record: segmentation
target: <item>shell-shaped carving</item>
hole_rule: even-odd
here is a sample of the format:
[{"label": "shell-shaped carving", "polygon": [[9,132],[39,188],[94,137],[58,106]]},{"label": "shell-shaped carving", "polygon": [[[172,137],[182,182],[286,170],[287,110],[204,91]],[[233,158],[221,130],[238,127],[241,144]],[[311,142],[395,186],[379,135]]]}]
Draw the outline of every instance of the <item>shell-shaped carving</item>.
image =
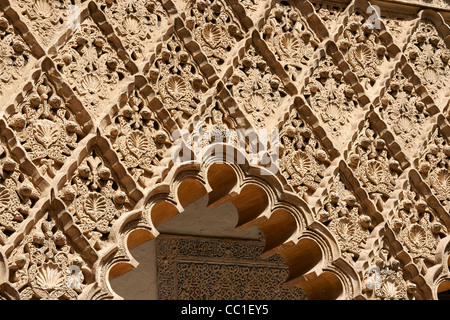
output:
[{"label": "shell-shaped carving", "polygon": [[434,83],[439,77],[436,71],[436,70],[431,67],[428,67],[424,70],[423,75],[424,77],[427,82],[429,82]]},{"label": "shell-shaped carving", "polygon": [[433,173],[430,178],[431,185],[435,189],[438,194],[438,198],[440,198],[440,200],[444,200],[448,198],[449,198],[450,192],[450,174],[448,170],[444,168],[441,168]]},{"label": "shell-shaped carving", "polygon": [[52,14],[53,9],[49,2],[46,0],[38,0],[34,3],[33,8],[34,10],[39,16],[44,17],[50,17]]},{"label": "shell-shaped carving", "polygon": [[150,149],[151,144],[150,141],[142,132],[138,131],[133,131],[127,135],[126,141],[128,149],[136,156],[139,158],[140,157],[146,152]]},{"label": "shell-shaped carving", "polygon": [[100,88],[100,81],[96,75],[89,73],[84,76],[81,83],[83,88],[90,93],[93,94],[98,92]]},{"label": "shell-shaped carving", "polygon": [[356,234],[356,226],[347,218],[342,218],[337,221],[336,228],[336,232],[345,240],[349,240],[352,236],[352,235]]},{"label": "shell-shaped carving", "polygon": [[107,202],[105,198],[105,197],[100,194],[91,192],[86,198],[84,202],[84,206],[85,210],[94,221],[97,221],[105,215],[107,210]]},{"label": "shell-shaped carving", "polygon": [[8,207],[9,204],[11,199],[9,191],[3,186],[0,186],[0,210],[4,208]]},{"label": "shell-shaped carving", "polygon": [[384,299],[396,299],[397,293],[398,293],[398,289],[396,283],[393,281],[389,279],[388,279],[384,281],[383,282],[381,289],[381,293]]},{"label": "shell-shaped carving", "polygon": [[36,276],[36,284],[41,288],[45,290],[52,290],[60,288],[64,285],[65,279],[62,270],[55,264],[51,263],[47,263],[38,268]]},{"label": "shell-shaped carving", "polygon": [[424,246],[426,244],[427,236],[425,229],[422,226],[415,224],[409,228],[408,234],[409,238],[416,246],[420,248]]},{"label": "shell-shaped carving", "polygon": [[293,34],[289,32],[290,33],[285,33],[280,37],[279,46],[283,54],[286,58],[293,58],[297,55],[296,54],[300,49],[301,44],[299,38],[294,36]]},{"label": "shell-shaped carving", "polygon": [[370,181],[375,184],[378,184],[383,181],[384,175],[385,175],[385,171],[383,166],[379,161],[375,160],[372,160],[368,162],[366,169],[366,174]]},{"label": "shell-shaped carving", "polygon": [[397,122],[397,128],[394,130],[398,131],[397,133],[405,132],[409,132],[411,130],[412,126],[412,121],[406,117],[403,116],[399,118]]},{"label": "shell-shaped carving", "polygon": [[212,24],[209,23],[204,26],[202,34],[204,40],[212,47],[216,47],[219,42],[221,41],[222,35],[221,30],[216,26]]},{"label": "shell-shaped carving", "polygon": [[327,107],[326,108],[326,116],[330,119],[334,121],[339,120],[342,116],[342,111],[340,107],[337,104],[333,103],[328,103]]},{"label": "shell-shaped carving", "polygon": [[170,77],[166,84],[166,89],[171,96],[178,102],[180,98],[182,98],[185,94],[187,90],[187,86],[186,82],[179,76],[175,75]]},{"label": "shell-shaped carving", "polygon": [[55,142],[56,142],[59,137],[59,126],[50,120],[44,119],[45,120],[40,120],[35,123],[33,128],[33,132],[36,139],[39,142],[46,148],[47,148]]},{"label": "shell-shaped carving", "polygon": [[295,169],[302,177],[306,175],[308,172],[312,170],[313,166],[313,164],[311,158],[305,153],[301,151],[300,151],[295,154],[293,158],[292,163]]},{"label": "shell-shaped carving", "polygon": [[246,107],[247,111],[250,112],[258,111],[262,111],[267,109],[267,103],[263,96],[259,94],[252,94],[252,96],[250,98],[248,107]]},{"label": "shell-shaped carving", "polygon": [[128,16],[124,19],[123,24],[124,30],[131,34],[138,34],[139,32],[140,26],[139,21],[136,17],[132,16]]},{"label": "shell-shaped carving", "polygon": [[354,58],[361,64],[365,67],[367,63],[369,63],[373,57],[373,50],[366,45],[364,44],[359,44],[351,51]]}]

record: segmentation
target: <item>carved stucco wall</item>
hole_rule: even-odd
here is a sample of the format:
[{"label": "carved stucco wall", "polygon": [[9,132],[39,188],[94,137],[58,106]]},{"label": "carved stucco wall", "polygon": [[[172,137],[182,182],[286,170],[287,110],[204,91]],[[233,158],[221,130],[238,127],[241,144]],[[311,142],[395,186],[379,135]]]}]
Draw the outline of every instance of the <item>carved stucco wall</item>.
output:
[{"label": "carved stucco wall", "polygon": [[[449,40],[450,3],[446,0],[376,1],[261,1],[213,0],[182,1],[136,0],[24,0],[0,0],[0,297],[7,299],[103,299],[120,298],[108,281],[139,265],[129,250],[147,241],[156,241],[163,227],[195,200],[205,197],[209,211],[227,202],[237,210],[236,233],[256,226],[263,235],[262,259],[279,254],[289,270],[284,287],[300,287],[309,299],[433,299],[450,288],[448,235],[450,199],[449,146],[450,91]],[[230,129],[279,129],[279,171],[271,172],[261,163],[220,163],[217,151],[197,161],[180,163],[171,154],[181,141],[172,135],[180,128],[192,130],[196,121],[203,122],[203,147],[223,146]],[[231,148],[226,155],[237,158],[245,149]],[[380,8],[381,20],[373,20],[372,4]]]}]

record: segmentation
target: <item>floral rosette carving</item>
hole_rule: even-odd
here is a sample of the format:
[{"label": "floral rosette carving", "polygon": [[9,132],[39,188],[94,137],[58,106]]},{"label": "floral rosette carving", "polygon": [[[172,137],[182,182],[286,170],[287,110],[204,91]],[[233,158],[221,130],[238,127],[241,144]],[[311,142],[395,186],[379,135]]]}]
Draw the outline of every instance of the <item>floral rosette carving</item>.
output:
[{"label": "floral rosette carving", "polygon": [[169,17],[159,0],[103,0],[101,6],[108,20],[113,26],[127,51],[129,52],[132,59],[142,61],[145,57],[148,46],[151,46],[156,38],[160,33],[168,24]]},{"label": "floral rosette carving", "polygon": [[29,63],[32,58],[32,55],[29,47],[17,33],[13,26],[3,13],[0,13],[0,95],[3,95],[3,91],[7,84],[10,84],[21,77],[21,70]]},{"label": "floral rosette carving", "polygon": [[372,218],[365,214],[364,215],[361,207],[353,193],[349,191],[341,180],[340,173],[333,180],[328,190],[328,195],[325,197],[323,206],[318,211],[316,215],[317,219],[326,225],[337,239],[339,245],[342,252],[343,257],[352,262],[357,260],[366,242],[372,227]]},{"label": "floral rosette carving", "polygon": [[382,139],[378,137],[377,133],[371,128],[367,119],[365,124],[355,141],[349,154],[347,160],[355,175],[362,183],[366,189],[371,199],[373,199],[377,205],[382,207],[384,202],[388,199],[395,188],[396,181],[401,171],[399,162],[390,156],[389,151],[386,146],[386,142]]},{"label": "floral rosette carving", "polygon": [[106,132],[112,143],[113,149],[117,151],[120,159],[127,168],[132,177],[143,187],[148,186],[148,180],[153,176],[155,169],[163,158],[165,153],[171,147],[171,141],[168,133],[163,127],[152,110],[149,109],[147,100],[141,97],[139,93],[134,91],[124,106],[119,111],[118,115],[113,119],[113,123],[106,128]]},{"label": "floral rosette carving", "polygon": [[186,24],[188,28],[192,30],[195,39],[199,44],[202,50],[217,70],[220,70],[227,57],[228,53],[232,50],[237,42],[243,38],[243,32],[238,21],[235,19],[233,14],[229,7],[219,0],[201,0],[196,2],[189,11],[188,17],[186,19]]},{"label": "floral rosette carving", "polygon": [[202,93],[206,91],[208,87],[207,81],[201,73],[199,68],[182,43],[174,33],[173,36],[163,44],[160,52],[148,73],[151,82],[158,93],[165,107],[170,113],[179,125],[184,125],[194,113],[201,100]]},{"label": "floral rosette carving", "polygon": [[28,153],[29,157],[40,170],[42,175],[52,178],[55,176],[56,171],[60,169],[77,146],[78,142],[84,135],[82,128],[77,122],[74,115],[67,106],[66,101],[57,94],[55,87],[45,75],[41,75],[33,88],[28,92],[23,100],[15,106],[15,112],[7,118],[7,123],[15,132],[17,138]]},{"label": "floral rosette carving", "polygon": [[422,177],[430,187],[433,192],[446,210],[450,211],[450,174],[449,169],[450,147],[447,141],[438,128],[436,128],[433,132],[428,142],[422,150],[420,160],[419,158],[417,166]]},{"label": "floral rosette carving", "polygon": [[421,20],[416,30],[410,39],[405,49],[405,55],[408,59],[408,63],[412,65],[426,87],[429,93],[438,105],[443,105],[449,101],[449,87],[448,80],[450,77],[450,67],[449,63],[450,55],[450,51],[441,37],[440,37],[436,28],[432,22],[427,20]]},{"label": "floral rosette carving", "polygon": [[94,248],[98,250],[102,249],[106,244],[110,230],[114,222],[122,213],[131,209],[130,202],[126,193],[118,185],[114,180],[111,170],[107,167],[99,157],[94,153],[82,161],[70,181],[66,182],[63,188],[60,190],[59,195],[64,201],[67,206],[69,212],[73,217],[75,223],[86,237]]},{"label": "floral rosette carving", "polygon": [[370,265],[364,269],[363,282],[364,285],[363,292],[369,300],[413,300],[422,298],[419,290],[417,284],[407,280],[402,264],[390,251],[387,244],[385,244],[381,249],[374,249],[371,253]]},{"label": "floral rosette carving", "polygon": [[318,187],[324,176],[324,172],[330,162],[328,154],[324,151],[319,142],[314,136],[312,131],[299,117],[296,109],[292,110],[290,118],[285,127],[283,127],[280,133],[280,169],[283,175],[302,197],[306,197],[314,192]]},{"label": "floral rosette carving", "polygon": [[10,271],[10,281],[19,293],[22,300],[33,300],[37,299],[48,300],[54,300],[58,299],[65,300],[76,300],[89,281],[88,280],[91,276],[91,272],[80,254],[75,251],[69,240],[65,235],[56,225],[55,221],[46,214],[33,228],[31,231],[12,252],[8,259]]},{"label": "floral rosette carving", "polygon": [[280,3],[276,3],[269,16],[263,28],[263,37],[269,47],[275,54],[278,60],[284,64],[287,68],[288,73],[291,77],[293,81],[297,81],[300,74],[310,61],[319,42],[313,32],[307,28],[306,23],[298,10],[291,6],[284,5]]},{"label": "floral rosette carving", "polygon": [[11,157],[9,152],[6,147],[0,145],[0,205],[0,244],[3,244],[9,236],[19,229],[22,222],[30,215],[30,211],[36,202],[40,195],[40,191],[35,188],[30,178],[21,172],[19,168],[19,164]]},{"label": "floral rosette carving", "polygon": [[98,116],[101,110],[100,104],[109,101],[111,93],[117,86],[120,81],[129,74],[123,62],[118,56],[116,51],[112,48],[107,39],[102,33],[98,26],[93,22],[91,18],[88,18],[76,29],[69,40],[58,50],[54,60],[58,69],[63,75],[72,88],[78,95],[81,101],[91,115]]},{"label": "floral rosette carving", "polygon": [[414,85],[398,72],[391,80],[385,92],[380,98],[380,112],[385,120],[392,130],[400,139],[403,148],[410,152],[417,149],[419,141],[421,128],[425,127],[429,119],[432,115],[426,108],[425,104],[415,90]]},{"label": "floral rosette carving", "polygon": [[403,191],[403,195],[399,204],[395,207],[393,216],[390,221],[390,225],[396,234],[400,242],[405,246],[423,275],[427,273],[429,267],[435,265],[435,255],[437,246],[441,239],[447,236],[447,229],[438,217],[436,213],[419,194],[412,190],[409,184],[407,189]]},{"label": "floral rosette carving", "polygon": [[339,47],[363,86],[367,89],[373,86],[381,74],[382,66],[390,59],[386,47],[381,41],[377,30],[371,26],[363,15],[352,14],[349,19],[337,41]]},{"label": "floral rosette carving", "polygon": [[352,118],[352,114],[358,107],[358,103],[357,96],[351,86],[346,83],[342,73],[335,65],[329,56],[320,62],[318,66],[314,71],[310,78],[310,82],[305,86],[304,94],[314,111],[318,112],[323,122],[329,130],[330,135],[337,140],[346,132]]},{"label": "floral rosette carving", "polygon": [[276,111],[280,106],[283,99],[287,94],[279,77],[271,72],[270,68],[262,56],[257,53],[255,47],[251,46],[246,51],[245,55],[241,60],[239,64],[235,69],[233,74],[227,81],[226,85],[230,90],[238,105],[243,106],[251,121],[258,128],[266,127],[267,121]]}]

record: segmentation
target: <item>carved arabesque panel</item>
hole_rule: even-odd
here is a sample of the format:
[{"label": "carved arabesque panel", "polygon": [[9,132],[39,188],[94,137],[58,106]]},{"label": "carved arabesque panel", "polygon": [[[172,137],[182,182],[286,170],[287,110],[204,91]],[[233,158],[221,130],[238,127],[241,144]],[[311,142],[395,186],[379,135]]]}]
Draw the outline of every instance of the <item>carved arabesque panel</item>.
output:
[{"label": "carved arabesque panel", "polygon": [[364,268],[362,276],[363,288],[363,293],[368,300],[412,300],[421,299],[420,292],[416,283],[410,281],[408,272],[404,268],[404,263],[396,256],[385,237],[376,243],[367,258],[367,263]]},{"label": "carved arabesque panel", "polygon": [[191,7],[187,12],[186,25],[191,30],[195,40],[200,46],[205,55],[209,58],[210,63],[219,71],[221,70],[223,65],[227,60],[229,53],[244,36],[245,32],[229,7],[222,0],[202,0],[198,1],[192,1]]},{"label": "carved arabesque panel", "polygon": [[329,166],[330,162],[329,156],[322,146],[310,127],[302,120],[297,109],[293,108],[290,113],[289,118],[285,123],[284,127],[280,130],[280,171],[292,187],[294,187],[301,197],[306,197],[314,192],[318,187],[324,176],[325,169]]},{"label": "carved arabesque panel", "polygon": [[4,13],[0,11],[0,97],[5,94],[4,90],[10,86],[23,76],[23,73],[26,69],[26,67],[32,65],[34,58],[30,48],[19,34],[9,19]]},{"label": "carved arabesque panel", "polygon": [[49,46],[56,35],[62,32],[67,28],[77,28],[77,20],[81,11],[81,4],[86,0],[20,0],[18,1],[12,1],[12,7],[18,11],[21,15],[21,17],[27,24],[43,46]]},{"label": "carved arabesque panel", "polygon": [[320,117],[329,135],[337,145],[343,145],[346,140],[346,135],[351,132],[350,127],[353,121],[361,109],[358,102],[358,98],[352,86],[347,83],[343,73],[335,64],[333,60],[329,55],[321,59],[309,78],[309,81],[303,90],[303,94],[314,112]]},{"label": "carved arabesque panel", "polygon": [[444,107],[450,98],[450,88],[448,79],[450,78],[450,67],[449,63],[450,57],[450,50],[444,40],[439,34],[434,23],[426,19],[422,19],[419,23],[405,48],[404,51],[409,63],[414,69],[423,83],[427,88],[427,90],[439,107]]},{"label": "carved arabesque panel", "polygon": [[443,128],[435,127],[426,143],[420,152],[420,157],[416,162],[416,166],[425,182],[429,185],[432,191],[445,209],[449,212],[450,210],[450,146],[448,142],[448,134],[443,133],[442,129],[447,130],[444,132],[448,132],[448,124],[443,124]]},{"label": "carved arabesque panel", "polygon": [[379,98],[379,102],[377,107],[383,119],[388,125],[392,132],[396,133],[396,138],[401,145],[403,150],[409,154],[416,152],[423,140],[424,135],[428,126],[430,125],[431,117],[439,111],[437,107],[432,108],[425,103],[425,97],[423,96],[425,89],[419,86],[410,79],[409,79],[402,73],[402,69],[397,68],[393,76],[387,83]]},{"label": "carved arabesque panel", "polygon": [[225,84],[230,91],[237,104],[248,114],[249,120],[256,128],[268,127],[268,120],[272,118],[278,112],[280,107],[285,99],[288,95],[288,91],[284,86],[282,81],[277,74],[273,72],[263,56],[260,55],[254,45],[250,45],[245,51],[244,56],[240,59],[239,63],[233,70],[233,74],[228,77]]},{"label": "carved arabesque panel", "polygon": [[148,98],[142,95],[138,89],[134,89],[126,98],[125,102],[119,102],[119,107],[116,115],[112,118],[111,123],[104,129],[111,142],[112,147],[117,153],[119,158],[127,169],[129,173],[137,183],[143,187],[147,187],[150,179],[172,143],[169,132],[164,127],[155,112],[150,109],[150,102]]},{"label": "carved arabesque panel", "polygon": [[337,239],[343,257],[349,261],[353,262],[358,259],[362,249],[364,249],[371,230],[373,229],[373,222],[371,217],[365,213],[363,208],[353,192],[348,189],[343,180],[340,172],[328,183],[327,194],[323,199],[323,203],[316,213],[316,219],[324,223]]},{"label": "carved arabesque panel", "polygon": [[39,169],[42,176],[52,179],[56,173],[70,157],[74,149],[78,146],[78,142],[85,136],[84,126],[79,124],[74,114],[69,107],[69,102],[58,94],[57,87],[50,79],[46,73],[42,73],[29,90],[25,93],[23,99],[15,104],[7,118],[8,125],[14,130],[16,137],[26,151],[30,159]]},{"label": "carved arabesque panel", "polygon": [[390,227],[395,233],[398,239],[406,250],[411,256],[414,262],[419,269],[423,276],[426,274],[429,268],[435,264],[435,256],[437,247],[441,239],[448,235],[447,229],[441,220],[433,207],[428,204],[426,200],[415,187],[408,182],[399,197],[398,203],[392,212],[389,222]]},{"label": "carved arabesque panel", "polygon": [[386,47],[388,45],[380,36],[380,31],[373,27],[365,16],[358,11],[351,13],[343,27],[342,32],[336,36],[336,42],[352,69],[359,79],[362,86],[366,89],[370,89],[380,77],[386,69],[392,58]]},{"label": "carved arabesque panel", "polygon": [[4,244],[11,235],[19,229],[23,221],[29,217],[34,206],[42,194],[39,186],[35,185],[35,181],[29,173],[24,173],[18,162],[12,154],[6,143],[6,139],[2,136],[0,147],[0,227],[0,244]]},{"label": "carved arabesque panel", "polygon": [[159,0],[101,0],[99,4],[101,9],[105,12],[108,22],[113,26],[116,33],[122,41],[123,45],[130,55],[133,60],[142,62],[147,57],[147,53],[154,45],[158,41],[162,31],[167,28],[170,22],[170,17]]},{"label": "carved arabesque panel", "polygon": [[287,72],[293,81],[300,81],[300,74],[310,62],[313,55],[318,46],[319,41],[312,30],[308,29],[308,24],[298,9],[291,5],[276,2],[275,6],[271,10],[264,25],[261,29],[263,34],[262,37],[280,62],[284,65]]},{"label": "carved arabesque panel", "polygon": [[31,230],[11,253],[8,258],[10,273],[10,281],[19,293],[22,300],[34,300],[38,299],[47,300],[76,300],[84,288],[89,284],[92,272],[81,255],[74,249],[74,245],[67,237],[48,212],[34,226]]},{"label": "carved arabesque panel", "polygon": [[185,124],[195,112],[202,99],[203,94],[209,87],[209,83],[179,37],[173,30],[172,34],[158,46],[156,54],[152,59],[147,71],[147,75],[150,83],[161,99],[165,107],[176,122],[181,126]]},{"label": "carved arabesque panel", "polygon": [[56,49],[53,58],[58,69],[62,74],[72,89],[76,93],[87,110],[93,117],[97,117],[101,114],[104,104],[108,103],[112,94],[122,80],[130,74],[121,58],[97,25],[89,16],[73,33],[70,38],[61,48]]},{"label": "carved arabesque panel", "polygon": [[261,243],[254,241],[244,241],[227,239],[199,238],[183,236],[161,235],[156,240],[159,299],[164,300],[214,300],[219,299],[242,300],[270,300],[274,299],[289,300],[303,300],[307,298],[302,290],[296,287],[283,288],[282,285],[288,275],[288,269],[281,257],[277,255],[264,259],[260,257],[263,247]]},{"label": "carved arabesque panel", "polygon": [[347,162],[357,178],[361,181],[362,185],[368,193],[371,199],[373,199],[378,208],[382,208],[384,202],[388,199],[395,188],[396,182],[402,171],[400,163],[391,155],[391,151],[387,148],[385,140],[381,138],[376,130],[372,126],[370,119],[365,119],[363,125],[352,143],[351,148],[347,154],[346,158]]},{"label": "carved arabesque panel", "polygon": [[59,192],[59,196],[63,199],[68,211],[72,216],[75,224],[88,239],[93,248],[100,250],[106,246],[111,228],[115,221],[124,213],[132,209],[133,203],[125,191],[115,180],[115,175],[94,149],[77,167],[70,179],[66,182]]}]

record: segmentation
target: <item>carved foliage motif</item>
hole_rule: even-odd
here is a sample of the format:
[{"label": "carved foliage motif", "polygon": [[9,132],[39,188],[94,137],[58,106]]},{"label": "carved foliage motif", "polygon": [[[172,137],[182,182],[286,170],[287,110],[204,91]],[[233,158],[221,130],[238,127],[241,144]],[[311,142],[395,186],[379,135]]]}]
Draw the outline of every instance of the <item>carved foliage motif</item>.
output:
[{"label": "carved foliage motif", "polygon": [[130,174],[141,186],[145,187],[148,183],[148,179],[152,177],[156,166],[163,157],[165,152],[170,148],[171,144],[168,133],[164,128],[154,112],[150,110],[148,100],[142,97],[140,93],[135,90],[129,97],[127,102],[122,106],[118,113],[114,118],[112,124],[108,126],[105,130],[111,141],[113,147],[117,152],[124,165],[127,167]]},{"label": "carved foliage motif", "polygon": [[420,269],[422,274],[425,275],[429,267],[434,265],[436,249],[439,242],[443,237],[447,236],[447,229],[440,220],[433,208],[429,206],[422,196],[409,186],[403,191],[403,195],[400,199],[400,203],[394,208],[393,216],[390,221],[390,225],[392,229],[396,233],[399,240],[409,252],[415,263]]},{"label": "carved foliage motif", "polygon": [[234,17],[232,12],[221,0],[202,0],[196,2],[189,11],[188,17],[186,20],[187,27],[192,30],[195,40],[198,42],[206,56],[209,58],[211,63],[219,70],[227,58],[227,54],[231,51],[237,42],[243,38],[243,32],[238,21]]},{"label": "carved foliage motif", "polygon": [[84,136],[83,129],[77,122],[74,115],[67,106],[66,101],[57,94],[56,88],[51,82],[45,74],[42,74],[34,85],[26,94],[24,100],[15,105],[14,114],[8,117],[7,121],[9,126],[13,128],[17,138],[22,144],[31,160],[40,168],[42,174],[51,178],[55,177],[55,172],[65,163],[72,152],[77,146],[78,141]]},{"label": "carved foliage motif", "polygon": [[165,107],[170,113],[179,125],[183,125],[194,113],[198,105],[201,101],[201,96],[208,88],[208,84],[205,78],[202,74],[198,66],[186,49],[178,36],[174,33],[170,38],[162,43],[162,47],[148,73],[150,81],[160,97]]},{"label": "carved foliage motif", "polygon": [[437,127],[433,132],[428,142],[421,152],[421,156],[418,162],[418,168],[423,178],[428,184],[435,195],[447,211],[450,210],[450,162],[450,147],[447,140]]},{"label": "carved foliage motif", "polygon": [[280,132],[280,168],[281,172],[301,196],[311,195],[317,188],[324,175],[324,171],[330,162],[328,155],[323,149],[311,130],[299,117],[297,110],[293,109],[290,117],[285,126]]},{"label": "carved foliage motif", "polygon": [[338,140],[348,127],[352,118],[352,114],[357,110],[358,106],[357,96],[351,86],[346,83],[343,74],[333,62],[332,57],[327,57],[321,60],[311,76],[310,81],[305,88],[304,95],[314,111],[318,113],[328,129],[331,136]]},{"label": "carved foliage motif", "polygon": [[36,202],[40,195],[40,191],[35,188],[29,177],[22,173],[17,162],[12,158],[8,149],[4,146],[2,141],[0,148],[0,165],[1,169],[0,180],[0,244],[4,243],[8,236],[17,231],[22,222],[30,215],[30,211]]},{"label": "carved foliage motif", "polygon": [[321,19],[330,31],[332,31],[333,24],[338,20],[341,14],[344,10],[345,8],[336,4],[318,3],[312,2],[313,5],[316,13]]},{"label": "carved foliage motif", "polygon": [[[234,119],[230,115],[227,109],[224,107],[222,102],[218,99],[213,99],[212,103],[205,112],[199,124],[201,125],[201,132],[202,136],[200,138],[202,147],[208,146],[210,143],[219,142],[228,143],[234,145],[237,141],[237,136],[234,130],[237,127]],[[197,137],[193,137],[194,140]]]},{"label": "carved foliage motif", "polygon": [[126,69],[123,62],[119,57],[99,28],[89,17],[75,31],[72,36],[57,53],[54,59],[58,69],[65,77],[72,88],[79,96],[84,105],[93,116],[98,116],[100,112],[100,102],[107,102],[110,98],[109,94],[115,89],[120,80],[129,75],[129,73]]},{"label": "carved foliage motif", "polygon": [[393,158],[386,146],[386,142],[378,136],[375,130],[371,128],[369,120],[366,120],[365,124],[355,140],[347,158],[349,165],[353,170],[356,177],[360,180],[372,199],[379,205],[380,205],[389,198],[390,194],[395,188],[396,180],[401,171],[398,161]]},{"label": "carved foliage motif", "polygon": [[69,212],[73,217],[75,223],[86,237],[94,248],[100,250],[106,243],[109,233],[114,222],[123,212],[129,211],[131,206],[127,194],[114,180],[111,170],[105,165],[100,157],[93,151],[91,155],[84,159],[77,168],[70,181],[67,181],[60,192],[60,196],[66,204]]},{"label": "carved foliage motif", "polygon": [[376,28],[372,28],[367,22],[366,18],[357,12],[351,15],[344,27],[344,29],[338,38],[337,42],[346,59],[359,79],[364,88],[369,88],[374,85],[381,74],[382,66],[390,59],[386,47],[382,42],[378,34],[379,32]]},{"label": "carved foliage motif", "polygon": [[380,112],[383,118],[395,133],[401,142],[404,149],[410,151],[416,150],[421,140],[416,139],[420,137],[421,131],[426,126],[431,115],[425,104],[417,92],[413,84],[407,79],[397,70],[395,76],[390,80],[389,85],[384,93],[380,98]]},{"label": "carved foliage motif", "polygon": [[89,275],[90,271],[82,257],[74,250],[72,243],[50,217],[48,213],[39,221],[38,221],[31,231],[12,252],[8,260],[10,271],[10,280],[14,287],[19,291],[21,299],[25,300],[38,299],[50,300],[61,299],[77,299],[84,287],[88,284],[85,278],[85,274]]},{"label": "carved foliage motif", "polygon": [[246,51],[238,66],[234,70],[233,75],[228,79],[226,84],[238,104],[244,108],[249,117],[251,122],[257,127],[263,127],[267,125],[267,119],[277,111],[287,93],[279,77],[271,72],[270,68],[262,56],[258,54],[257,50],[254,46],[250,46]]},{"label": "carved foliage motif", "polygon": [[262,30],[264,34],[263,38],[267,43],[269,47],[276,55],[279,61],[287,66],[289,74],[294,81],[298,80],[298,77],[301,72],[308,64],[319,42],[311,31],[307,28],[307,24],[301,15],[300,11],[291,6],[284,5],[276,3],[269,16]]},{"label": "carved foliage motif", "polygon": [[76,15],[80,13],[75,10],[70,10],[80,5],[83,0],[61,0],[57,1],[47,0],[24,0],[22,1],[16,1],[12,3],[17,6],[24,19],[29,22],[28,24],[36,37],[46,46],[50,44],[53,36],[57,34],[66,26],[71,27],[75,22],[78,17]]},{"label": "carved foliage motif", "polygon": [[372,220],[370,216],[364,214],[361,206],[352,192],[348,190],[345,185],[341,180],[341,174],[334,177],[332,182],[328,189],[328,195],[325,197],[323,206],[317,213],[317,219],[326,225],[337,239],[343,256],[350,261],[356,261],[369,236]]},{"label": "carved foliage motif", "polygon": [[374,248],[371,253],[370,262],[370,267],[366,269],[363,278],[364,287],[364,292],[367,298],[371,300],[402,300],[415,299],[418,295],[417,285],[414,283],[406,280],[405,272],[402,268],[402,264],[395,255],[394,256],[385,242],[380,248]]},{"label": "carved foliage motif", "polygon": [[28,46],[18,34],[8,18],[0,11],[0,95],[3,95],[4,87],[8,84],[10,84],[21,76],[21,70],[29,63],[32,58],[32,55]]},{"label": "carved foliage motif", "polygon": [[422,83],[426,83],[428,91],[438,105],[447,103],[449,98],[449,87],[448,80],[450,77],[450,67],[449,63],[450,55],[450,51],[443,40],[439,35],[435,26],[431,21],[425,20],[421,20],[417,28],[408,43],[405,49],[405,55],[407,56],[409,64],[413,66],[421,79]]},{"label": "carved foliage motif", "polygon": [[146,52],[149,46],[153,45],[162,30],[168,25],[169,16],[158,0],[103,0],[104,5],[102,6],[109,23],[113,25],[124,46],[133,60],[143,60],[146,56]]}]

